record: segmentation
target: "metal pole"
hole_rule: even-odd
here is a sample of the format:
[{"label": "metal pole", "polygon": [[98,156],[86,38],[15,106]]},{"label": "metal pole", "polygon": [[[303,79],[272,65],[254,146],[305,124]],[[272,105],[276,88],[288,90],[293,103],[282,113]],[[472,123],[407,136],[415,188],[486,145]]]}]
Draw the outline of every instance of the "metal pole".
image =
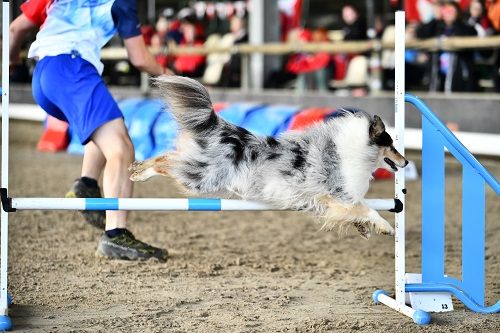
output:
[{"label": "metal pole", "polygon": [[[9,45],[10,41],[9,34],[10,10],[10,2],[4,0],[2,7],[3,11],[2,22],[2,32],[3,36],[2,49],[2,144],[1,181],[1,187],[8,190],[9,162],[9,116],[8,112],[9,102]],[[8,260],[8,214],[2,209],[0,218],[1,220],[0,232],[1,230],[0,244],[0,316],[6,316],[8,313],[7,288]]]},{"label": "metal pole", "polygon": [[150,91],[149,81],[150,82],[149,74],[144,72],[141,72],[140,75],[140,90],[142,95],[144,96],[148,96]]},{"label": "metal pole", "polygon": [[241,77],[240,86],[241,90],[243,93],[247,93],[249,89],[250,85],[249,63],[249,55],[246,53],[240,53],[241,59]]},{"label": "metal pole", "polygon": [[[264,0],[252,0],[252,6],[249,17],[249,40],[250,44],[260,45],[264,43],[264,9],[265,7]],[[250,57],[250,70],[249,72],[250,76],[251,88],[255,90],[261,90],[264,82],[264,55],[261,53],[252,53]]]},{"label": "metal pole", "polygon": [[155,0],[148,0],[147,5],[147,15],[149,24],[151,24],[154,26],[156,19],[156,11]]},{"label": "metal pole", "polygon": [[375,16],[374,5],[373,0],[366,0],[365,5],[366,3],[366,25],[368,38],[373,39],[376,37],[376,32],[374,26]]},{"label": "metal pole", "polygon": [[[405,22],[405,12],[397,11],[395,18],[396,35],[395,38],[395,126],[396,130],[395,147],[403,156],[405,154],[404,143],[405,113]],[[403,203],[403,210],[396,214],[395,223],[395,294],[396,303],[403,307],[405,304],[405,210],[404,206],[406,189],[405,188],[405,174],[404,170],[400,170],[396,173],[395,180],[395,197]]]}]

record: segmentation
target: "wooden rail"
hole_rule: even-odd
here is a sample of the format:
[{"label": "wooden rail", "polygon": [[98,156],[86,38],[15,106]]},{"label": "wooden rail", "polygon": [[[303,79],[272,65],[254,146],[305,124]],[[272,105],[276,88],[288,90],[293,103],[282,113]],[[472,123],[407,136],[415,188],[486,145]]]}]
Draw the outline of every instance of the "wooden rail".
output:
[{"label": "wooden rail", "polygon": [[[292,53],[305,52],[350,53],[361,53],[373,51],[377,51],[381,49],[394,49],[394,43],[383,43],[379,40],[369,40],[365,41],[334,42],[330,43],[269,43],[256,45],[250,44],[239,44],[229,47],[213,47],[197,46],[193,47],[179,46],[167,49],[151,48],[152,54],[168,54],[172,55],[189,54],[200,54],[221,53],[242,54],[247,55],[255,53],[273,55],[280,55]],[[447,51],[455,51],[465,49],[483,49],[500,48],[500,36],[482,37],[462,37],[434,38],[422,40],[414,40],[406,42],[406,48],[413,49],[432,51],[442,50]],[[121,47],[109,47],[103,49],[101,55],[104,60],[118,60],[127,59],[127,53],[125,48]]]}]

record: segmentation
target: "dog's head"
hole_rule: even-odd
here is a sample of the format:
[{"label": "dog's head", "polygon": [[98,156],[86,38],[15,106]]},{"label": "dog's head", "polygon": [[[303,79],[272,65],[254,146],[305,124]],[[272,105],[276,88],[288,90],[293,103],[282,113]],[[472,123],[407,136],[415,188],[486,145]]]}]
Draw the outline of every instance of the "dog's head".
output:
[{"label": "dog's head", "polygon": [[403,168],[409,163],[395,148],[391,136],[386,132],[384,123],[379,116],[375,115],[370,123],[369,130],[369,134],[370,142],[378,147],[379,151],[377,165],[377,167],[383,168],[387,170],[395,172],[399,166],[399,168]]}]

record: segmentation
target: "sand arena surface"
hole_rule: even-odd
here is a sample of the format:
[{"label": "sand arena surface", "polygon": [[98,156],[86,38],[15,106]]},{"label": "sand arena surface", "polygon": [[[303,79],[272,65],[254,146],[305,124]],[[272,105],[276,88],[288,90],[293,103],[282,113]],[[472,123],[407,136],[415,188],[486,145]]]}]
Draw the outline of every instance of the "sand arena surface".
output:
[{"label": "sand arena surface", "polygon": [[[481,315],[472,313],[455,302],[456,312],[433,315],[433,325],[418,329],[411,320],[382,305],[374,305],[370,296],[374,290],[381,287],[393,293],[393,240],[389,237],[376,235],[366,242],[352,230],[342,235],[319,230],[320,225],[304,214],[295,212],[252,212],[200,213],[135,212],[131,214],[130,228],[139,239],[168,248],[172,258],[165,264],[150,262],[132,263],[99,259],[93,256],[101,233],[82,222],[81,217],[74,212],[56,211],[22,211],[11,214],[10,235],[9,290],[13,294],[15,303],[10,311],[16,332],[287,332],[500,332],[500,315]],[[38,123],[11,121],[10,197],[62,197],[80,171],[81,156],[37,152],[35,146],[43,127]],[[460,242],[460,169],[456,163],[448,163],[447,185],[447,218],[451,222],[446,231],[447,245],[446,272],[459,277],[461,249]],[[490,189],[487,194],[487,303],[491,304],[500,298],[500,201]],[[420,182],[409,182],[407,186],[407,272],[418,272],[420,264]],[[158,177],[136,185],[136,197],[178,197],[179,193],[170,179]],[[372,184],[369,197],[392,197],[393,182],[377,181]],[[494,176],[500,179],[500,161],[482,159]],[[383,214],[393,224],[393,214]],[[415,160],[419,155],[406,155]]]}]

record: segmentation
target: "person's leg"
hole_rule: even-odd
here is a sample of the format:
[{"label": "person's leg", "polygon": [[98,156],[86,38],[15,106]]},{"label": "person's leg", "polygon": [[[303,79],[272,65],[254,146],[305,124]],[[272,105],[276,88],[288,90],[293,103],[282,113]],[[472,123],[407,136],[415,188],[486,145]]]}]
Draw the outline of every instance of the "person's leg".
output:
[{"label": "person's leg", "polygon": [[[123,116],[121,112],[95,67],[78,56],[62,55],[52,58],[46,67],[41,82],[45,93],[51,102],[57,106],[64,114],[81,143],[85,145],[91,142],[94,146],[89,148],[90,155],[86,155],[82,171],[82,175],[98,177],[105,158],[104,175],[104,197],[122,198],[132,196],[132,184],[128,177],[128,167],[134,159],[134,150],[123,121]],[[136,260],[145,260],[151,258],[156,258],[161,261],[166,261],[168,254],[166,250],[154,247],[136,239],[132,233],[125,228],[127,221],[127,211],[107,211],[107,227],[98,244],[97,254],[109,258]],[[98,189],[96,180],[89,177],[82,177],[74,183],[80,184],[75,192],[76,197],[101,197],[99,190],[95,195],[89,189]],[[53,89],[53,82],[64,82],[60,89]]]},{"label": "person's leg", "polygon": [[[32,87],[33,96],[36,102],[50,115],[58,119],[69,122],[66,116],[59,106],[65,107],[65,103],[60,103],[57,94],[61,89],[54,91],[52,82],[62,82],[64,78],[60,78],[60,72],[59,68],[62,60],[55,57],[46,57],[39,62],[36,66],[33,74]],[[87,163],[85,163],[86,158],[84,158],[84,167],[82,171],[82,176],[86,176],[91,179],[80,178],[76,179],[65,196],[69,198],[78,198],[101,197],[101,192],[97,182],[104,164],[104,158],[94,145],[96,151],[90,154],[92,157],[87,159]],[[104,225],[105,211],[80,211],[87,223],[99,229],[104,229]],[[61,94],[65,97],[72,94],[63,92]],[[58,70],[53,70],[54,66]],[[95,162],[90,162],[90,160],[95,160]]]},{"label": "person's leg", "polygon": [[90,178],[97,180],[99,179],[104,168],[106,161],[105,157],[101,151],[94,142],[90,141],[85,145],[84,155],[82,164],[81,177],[85,177]]},{"label": "person's leg", "polygon": [[[102,198],[102,193],[98,183],[100,177],[105,164],[105,160],[104,156],[98,147],[90,140],[85,146],[85,150],[81,172],[81,177],[75,180],[68,192],[66,193],[66,197],[71,198]],[[80,211],[87,223],[99,229],[104,230],[105,228],[105,211],[94,211],[87,210],[83,211]]]},{"label": "person's leg", "polygon": [[[128,166],[134,161],[134,150],[122,117],[116,119],[106,122],[93,132],[91,139],[102,153],[106,160],[103,176],[103,181],[104,197],[118,198],[131,197],[133,189],[132,183],[129,178]],[[134,260],[143,260],[155,258],[163,262],[167,260],[168,253],[165,249],[157,248],[136,239],[132,233],[126,228],[128,215],[126,211],[106,211],[106,231],[102,236],[97,249],[97,254],[108,258],[112,258]]]},{"label": "person's leg", "polygon": [[298,93],[303,93],[306,89],[307,85],[306,78],[306,74],[302,74],[304,73],[297,75],[295,90]]},{"label": "person's leg", "polygon": [[328,90],[328,86],[327,71],[328,67],[325,67],[314,72],[316,83],[316,87],[318,91],[324,92]]},{"label": "person's leg", "polygon": [[[97,129],[93,134],[91,140],[102,153],[106,160],[103,177],[103,185],[104,197],[113,198],[118,198],[131,197],[133,188],[132,183],[129,178],[128,167],[134,160],[134,149],[126,129],[123,119],[119,118],[106,123]],[[106,230],[118,228],[126,228],[127,218],[127,211],[106,211]]]}]

